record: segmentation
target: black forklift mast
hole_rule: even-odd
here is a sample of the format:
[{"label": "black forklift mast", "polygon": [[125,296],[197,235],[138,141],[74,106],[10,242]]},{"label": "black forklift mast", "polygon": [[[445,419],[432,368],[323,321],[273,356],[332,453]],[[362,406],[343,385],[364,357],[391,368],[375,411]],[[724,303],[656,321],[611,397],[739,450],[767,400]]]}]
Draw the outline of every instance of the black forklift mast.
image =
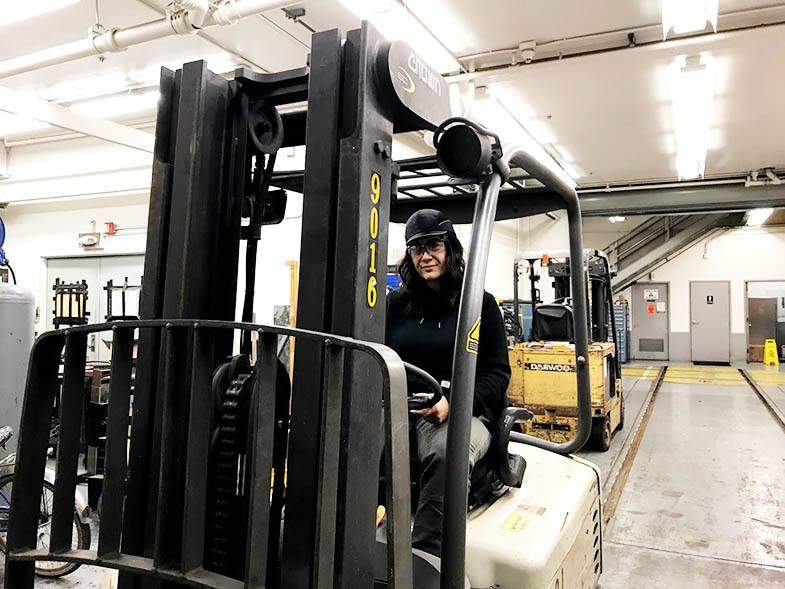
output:
[{"label": "black forklift mast", "polygon": [[[388,512],[387,583],[398,588],[412,586],[407,414],[403,363],[380,343],[384,337],[388,227],[393,179],[392,133],[435,128],[450,115],[447,83],[404,43],[386,41],[366,22],[361,29],[349,32],[343,45],[338,30],[314,34],[308,67],[272,75],[239,69],[231,81],[208,71],[204,62],[189,63],[175,73],[162,69],[140,320],[80,327],[41,338],[34,351],[26,391],[13,512],[8,535],[7,589],[33,587],[33,558],[68,559],[121,569],[120,589],[184,587],[369,587],[373,585],[378,463],[384,445],[387,472]],[[268,191],[277,147],[306,145],[306,161],[297,330],[235,322],[241,240],[246,239],[246,292],[243,319],[250,320],[256,245],[263,223],[281,220],[285,196]],[[69,554],[64,541],[72,508],[78,450],[79,389],[88,332],[111,330],[115,338],[101,530],[97,552]],[[215,419],[213,369],[227,362],[237,330],[241,331],[241,351],[249,351],[252,336],[258,339],[255,381],[236,379],[237,391],[253,389],[243,481],[244,511],[229,545],[217,546],[205,527],[224,516],[220,498],[208,503],[215,467],[211,462]],[[62,347],[65,352],[64,418],[51,552],[40,553],[31,548],[45,457],[40,441],[47,426],[34,407],[51,404]],[[281,404],[288,413],[288,379],[276,378],[277,337],[298,336],[291,395],[290,431],[278,418]],[[136,366],[130,448],[127,470],[125,448],[133,362]],[[276,505],[289,444],[285,519]],[[308,108],[278,115],[277,107],[305,102]],[[270,467],[275,467],[273,506],[269,505]],[[138,331],[138,358],[132,359],[133,339]]]}]

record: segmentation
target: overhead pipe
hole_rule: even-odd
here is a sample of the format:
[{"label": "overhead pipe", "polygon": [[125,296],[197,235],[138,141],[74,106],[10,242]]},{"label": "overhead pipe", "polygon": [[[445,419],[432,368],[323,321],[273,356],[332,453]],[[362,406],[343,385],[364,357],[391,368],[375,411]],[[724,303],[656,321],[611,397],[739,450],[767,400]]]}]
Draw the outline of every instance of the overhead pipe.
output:
[{"label": "overhead pipe", "polygon": [[291,4],[293,0],[225,0],[216,6],[211,6],[207,0],[183,0],[176,4],[177,10],[173,11],[164,18],[126,28],[114,28],[99,34],[89,33],[88,38],[35,52],[0,62],[0,79],[71,61],[90,56],[122,51],[132,46],[173,35],[193,34],[204,28],[233,25],[246,18],[266,11],[285,7]]}]

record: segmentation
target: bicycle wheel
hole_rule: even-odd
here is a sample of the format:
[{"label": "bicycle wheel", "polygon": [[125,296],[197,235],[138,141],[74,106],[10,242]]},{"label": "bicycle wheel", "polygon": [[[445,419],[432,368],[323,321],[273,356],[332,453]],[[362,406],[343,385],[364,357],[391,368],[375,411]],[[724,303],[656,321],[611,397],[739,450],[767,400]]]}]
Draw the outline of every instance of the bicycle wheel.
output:
[{"label": "bicycle wheel", "polygon": [[[54,491],[54,486],[45,480],[39,510],[37,549],[48,549],[51,529],[51,519]],[[46,577],[60,577],[68,574],[79,568],[82,564],[60,561],[35,561],[35,574]],[[72,548],[85,549],[90,549],[91,535],[89,524],[82,524],[74,510],[72,540]],[[0,479],[0,510],[2,510],[2,504],[12,502],[13,490],[13,475],[6,475]],[[0,549],[6,552],[6,533],[5,528],[0,528]]]}]

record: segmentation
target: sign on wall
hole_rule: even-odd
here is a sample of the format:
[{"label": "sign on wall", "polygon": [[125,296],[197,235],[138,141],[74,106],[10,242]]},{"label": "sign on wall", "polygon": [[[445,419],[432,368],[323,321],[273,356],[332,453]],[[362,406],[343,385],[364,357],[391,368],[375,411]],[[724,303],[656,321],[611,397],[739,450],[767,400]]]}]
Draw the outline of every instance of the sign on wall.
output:
[{"label": "sign on wall", "polygon": [[714,299],[713,295],[707,295],[706,300],[707,304],[714,304]]},{"label": "sign on wall", "polygon": [[644,299],[647,301],[655,301],[659,298],[658,294],[658,288],[652,288],[650,289],[644,289]]}]

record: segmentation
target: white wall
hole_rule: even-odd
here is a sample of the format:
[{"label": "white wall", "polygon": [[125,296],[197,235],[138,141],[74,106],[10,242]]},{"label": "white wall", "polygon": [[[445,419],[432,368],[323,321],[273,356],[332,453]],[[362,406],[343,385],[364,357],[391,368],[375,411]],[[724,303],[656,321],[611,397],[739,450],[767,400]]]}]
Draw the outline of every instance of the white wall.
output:
[{"label": "white wall", "polygon": [[[669,311],[671,360],[690,361],[689,343],[690,321],[689,297],[690,281],[730,281],[731,335],[731,352],[733,361],[742,361],[746,358],[745,307],[745,282],[755,280],[785,280],[785,227],[754,228],[742,227],[699,241],[683,253],[655,270],[655,282],[665,282],[669,284],[670,307]],[[621,293],[631,304],[635,304],[628,289]]]},{"label": "white wall", "polygon": [[126,194],[136,194],[149,192],[153,154],[92,138],[78,138],[53,142],[16,146],[9,150],[8,165],[10,178],[0,181],[0,202],[16,202],[32,199],[114,196]]},{"label": "white wall", "polygon": [[713,239],[709,238],[700,241],[676,258],[655,270],[656,281],[670,283],[670,331],[675,332],[690,332],[689,309],[689,281],[731,280],[731,332],[736,333],[745,333],[744,285],[746,280],[781,280],[785,278],[785,228],[749,228],[745,227],[731,230]]},{"label": "white wall", "polygon": [[4,249],[15,271],[18,283],[33,292],[37,305],[43,310],[43,299],[51,295],[51,285],[45,285],[45,257],[51,257],[143,253],[145,248],[146,234],[145,230],[132,230],[115,235],[102,237],[99,250],[86,251],[78,245],[78,233],[90,232],[92,228],[91,221],[96,221],[96,231],[104,232],[104,222],[114,221],[121,227],[147,225],[148,197],[144,194],[108,198],[64,201],[60,202],[12,205],[0,213],[6,225],[6,240]]}]

